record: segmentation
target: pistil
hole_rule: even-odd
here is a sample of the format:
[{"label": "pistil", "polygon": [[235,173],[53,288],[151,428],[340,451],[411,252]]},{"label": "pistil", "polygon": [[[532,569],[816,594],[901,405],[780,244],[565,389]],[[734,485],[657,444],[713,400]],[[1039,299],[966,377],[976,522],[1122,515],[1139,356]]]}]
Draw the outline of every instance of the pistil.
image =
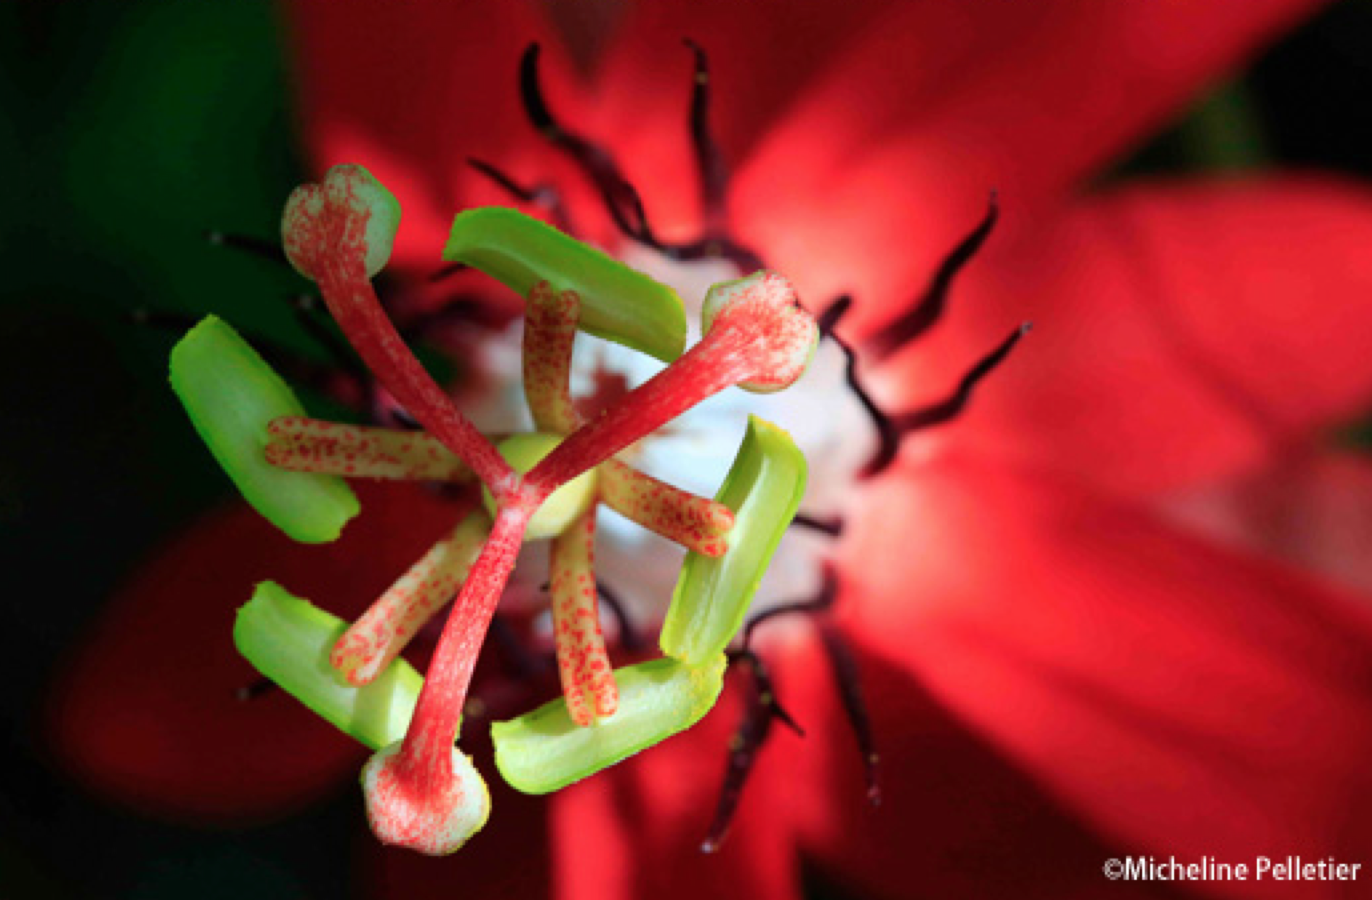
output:
[{"label": "pistil", "polygon": [[472,786],[468,778],[461,778],[453,757],[460,756],[454,747],[474,666],[486,631],[515,562],[534,505],[518,498],[501,509],[492,531],[455,602],[432,661],[410,727],[403,741],[376,753],[364,769],[363,782],[371,828],[380,840],[435,855],[454,852],[470,833],[462,827]]},{"label": "pistil", "polygon": [[388,191],[359,166],[338,166],[331,169],[324,183],[300,186],[290,196],[283,219],[283,237],[288,257],[300,273],[315,280],[333,317],[374,375],[421,424],[461,458],[498,497],[514,490],[518,479],[488,440],[467,420],[412,354],[379,303],[369,279],[387,260],[399,217],[398,205]]}]

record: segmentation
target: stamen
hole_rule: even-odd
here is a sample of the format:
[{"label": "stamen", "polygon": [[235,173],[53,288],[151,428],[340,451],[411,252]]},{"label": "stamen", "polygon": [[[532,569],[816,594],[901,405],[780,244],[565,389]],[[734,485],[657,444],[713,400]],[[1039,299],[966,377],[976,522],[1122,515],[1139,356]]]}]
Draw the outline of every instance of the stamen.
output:
[{"label": "stamen", "polygon": [[879,362],[884,360],[928,331],[943,314],[954,279],[981,247],[993,229],[998,217],[998,203],[994,190],[990,196],[986,213],[980,223],[945,257],[923,295],[909,307],[907,311],[864,341],[863,350]]},{"label": "stamen", "polygon": [[620,461],[611,459],[600,465],[599,497],[606,505],[647,529],[703,555],[714,557],[722,556],[728,548],[725,536],[734,525],[734,514],[728,507],[718,502],[683,491],[636,470]]},{"label": "stamen", "polygon": [[879,780],[879,756],[876,749],[856,662],[846,641],[831,623],[821,622],[818,629],[839,691],[841,700],[863,760],[868,802],[873,806],[881,804],[881,795]]},{"label": "stamen", "polygon": [[536,490],[547,491],[598,464],[724,388],[735,385],[756,390],[778,390],[794,382],[806,369],[819,335],[812,317],[797,305],[794,289],[786,279],[773,272],[759,272],[744,279],[712,287],[704,304],[704,338],[663,371],[607,408],[598,419],[578,429],[530,472],[525,482]]},{"label": "stamen", "polygon": [[803,732],[777,701],[767,671],[760,658],[751,652],[744,652],[730,656],[731,663],[740,660],[748,662],[751,672],[744,714],[738,730],[731,741],[725,776],[713,820],[700,847],[702,853],[714,853],[720,848],[736,811],[746,782],[757,760],[757,754],[769,736],[774,719],[780,719],[803,737]]},{"label": "stamen", "polygon": [[587,727],[614,714],[618,707],[618,691],[606,651],[597,608],[594,570],[595,511],[593,507],[552,542],[550,562],[553,622],[560,679],[569,716],[578,726]]},{"label": "stamen", "polygon": [[214,246],[223,246],[242,251],[278,264],[289,265],[287,258],[281,245],[273,241],[253,236],[231,233],[210,229],[203,233],[205,240]]},{"label": "stamen", "polygon": [[525,395],[538,431],[567,435],[579,425],[580,419],[569,393],[569,379],[574,341],[580,312],[580,303],[575,291],[554,292],[547,282],[539,282],[529,293],[526,309],[523,343],[523,370]]},{"label": "stamen", "polygon": [[971,398],[977,384],[1002,363],[1023,336],[1031,330],[1033,324],[1026,322],[1019,326],[990,353],[980,360],[963,376],[954,392],[943,400],[925,407],[894,416],[893,421],[896,429],[903,435],[948,422],[962,412]]},{"label": "stamen", "polygon": [[490,528],[490,521],[483,511],[477,510],[464,518],[449,536],[436,544],[379,598],[344,634],[335,645],[331,655],[331,663],[350,683],[360,686],[370,682],[389,665],[408,643],[456,594],[478,554]]},{"label": "stamen", "polygon": [[280,417],[268,424],[268,441],[264,453],[268,462],[282,469],[392,480],[468,483],[473,479],[472,470],[437,439],[425,432],[350,425],[300,417]]}]

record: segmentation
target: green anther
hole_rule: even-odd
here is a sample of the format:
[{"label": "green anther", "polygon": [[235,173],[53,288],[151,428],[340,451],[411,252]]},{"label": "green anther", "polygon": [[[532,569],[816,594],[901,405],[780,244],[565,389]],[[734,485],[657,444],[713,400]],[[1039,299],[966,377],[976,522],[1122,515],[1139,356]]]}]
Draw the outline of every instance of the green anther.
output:
[{"label": "green anther", "polygon": [[337,476],[287,471],[272,466],[264,459],[268,424],[276,417],[306,415],[305,410],[288,386],[228,324],[210,315],[188,332],[171,351],[169,380],[202,438],[245,499],[262,515],[295,540],[309,544],[335,541],[345,524],[359,512],[360,504],[347,483]]},{"label": "green anther", "polygon": [[595,773],[694,725],[713,707],[720,693],[726,661],[722,654],[698,667],[665,658],[614,670],[619,693],[619,710],[612,716],[587,727],[577,726],[569,717],[565,701],[560,697],[521,717],[492,725],[496,765],[507,782],[523,793],[547,794]]},{"label": "green anther", "polygon": [[525,297],[538,282],[545,281],[556,291],[574,290],[582,302],[579,329],[649,354],[667,363],[682,355],[686,338],[686,320],[681,300],[672,289],[545,224],[510,208],[488,207],[466,210],[456,216],[442,258],[476,267]]},{"label": "green anther", "polygon": [[807,466],[804,456],[785,431],[751,415],[745,439],[716,499],[735,512],[735,525],[727,535],[728,551],[716,559],[692,552],[687,554],[660,636],[660,648],[667,655],[689,664],[700,664],[722,653],[741,627],[748,608],[780,540],[793,519],[805,490]]},{"label": "green anther", "polygon": [[349,624],[293,595],[279,585],[270,581],[259,583],[251,600],[238,611],[233,634],[236,649],[259,671],[327,721],[375,751],[402,739],[413,715],[424,680],[405,660],[396,660],[370,684],[359,688],[347,683],[330,663],[330,652]]}]

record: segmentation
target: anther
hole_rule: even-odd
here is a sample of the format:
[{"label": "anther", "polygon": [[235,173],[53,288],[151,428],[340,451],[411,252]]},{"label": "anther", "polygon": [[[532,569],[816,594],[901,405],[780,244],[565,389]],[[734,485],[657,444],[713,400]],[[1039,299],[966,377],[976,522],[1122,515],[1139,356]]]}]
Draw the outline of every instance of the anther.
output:
[{"label": "anther", "polygon": [[905,312],[866,340],[862,349],[876,361],[883,361],[908,344],[925,334],[940,318],[944,312],[954,279],[981,247],[995,226],[999,213],[996,192],[990,194],[986,213],[980,222],[943,260],[926,290]]}]

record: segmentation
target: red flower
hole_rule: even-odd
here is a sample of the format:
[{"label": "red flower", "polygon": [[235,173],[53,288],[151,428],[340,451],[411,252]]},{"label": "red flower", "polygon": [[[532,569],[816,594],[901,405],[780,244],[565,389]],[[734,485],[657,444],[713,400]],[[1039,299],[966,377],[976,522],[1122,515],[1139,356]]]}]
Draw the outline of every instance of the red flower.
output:
[{"label": "red flower", "polygon": [[[300,4],[293,15],[307,146],[316,165],[362,161],[406,204],[395,266],[428,273],[453,210],[508,198],[464,159],[489,159],[526,184],[550,174],[573,186],[565,165],[532,135],[509,91],[515,62],[531,37],[544,42],[550,100],[566,121],[611,146],[663,237],[694,237],[702,218],[684,126],[684,35],[710,50],[718,140],[734,165],[729,228],[795,281],[816,309],[843,291],[856,300],[840,331],[859,343],[893,319],[998,187],[1008,209],[1001,230],[957,284],[956,307],[929,340],[865,370],[886,409],[905,410],[936,398],[1012,324],[1033,317],[1035,338],[955,425],[908,441],[893,466],[846,497],[835,616],[856,651],[884,762],[884,805],[869,809],[838,699],[809,629],[780,627],[765,649],[781,699],[808,731],[804,740],[779,730],[765,748],[724,851],[696,859],[736,710],[716,711],[696,730],[553,798],[547,822],[553,884],[563,896],[789,895],[799,890],[798,858],[875,896],[1096,896],[1105,859],[1135,854],[1256,865],[1258,857],[1361,862],[1372,836],[1365,758],[1372,747],[1372,619],[1359,591],[1369,587],[1366,462],[1324,450],[1321,430],[1366,409],[1372,386],[1365,336],[1372,292],[1372,194],[1318,177],[1140,184],[1082,192],[1088,178],[1311,4],[1278,0],[1247,4],[1241,22],[1221,4],[646,3],[600,23],[584,5],[556,4],[562,32],[516,2],[434,5],[407,17],[381,6]],[[247,817],[316,795],[359,764],[356,748],[286,701],[230,705],[230,692],[252,678],[228,641],[231,616],[252,582],[270,575],[346,617],[378,593],[444,525],[426,527],[429,499],[387,491],[363,496],[366,513],[336,546],[294,548],[243,509],[216,515],[148,565],[74,664],[54,716],[58,746],[73,769],[115,794],[172,812]],[[405,897],[431,889],[479,894],[538,881],[539,807],[496,796],[491,831],[446,863],[381,854],[376,884]],[[1202,893],[1281,896],[1290,884],[1250,880],[1185,885]],[[1301,896],[1341,896],[1357,882],[1308,881]],[[604,220],[578,223],[605,242],[616,238]],[[598,205],[572,195],[579,216]]]}]

